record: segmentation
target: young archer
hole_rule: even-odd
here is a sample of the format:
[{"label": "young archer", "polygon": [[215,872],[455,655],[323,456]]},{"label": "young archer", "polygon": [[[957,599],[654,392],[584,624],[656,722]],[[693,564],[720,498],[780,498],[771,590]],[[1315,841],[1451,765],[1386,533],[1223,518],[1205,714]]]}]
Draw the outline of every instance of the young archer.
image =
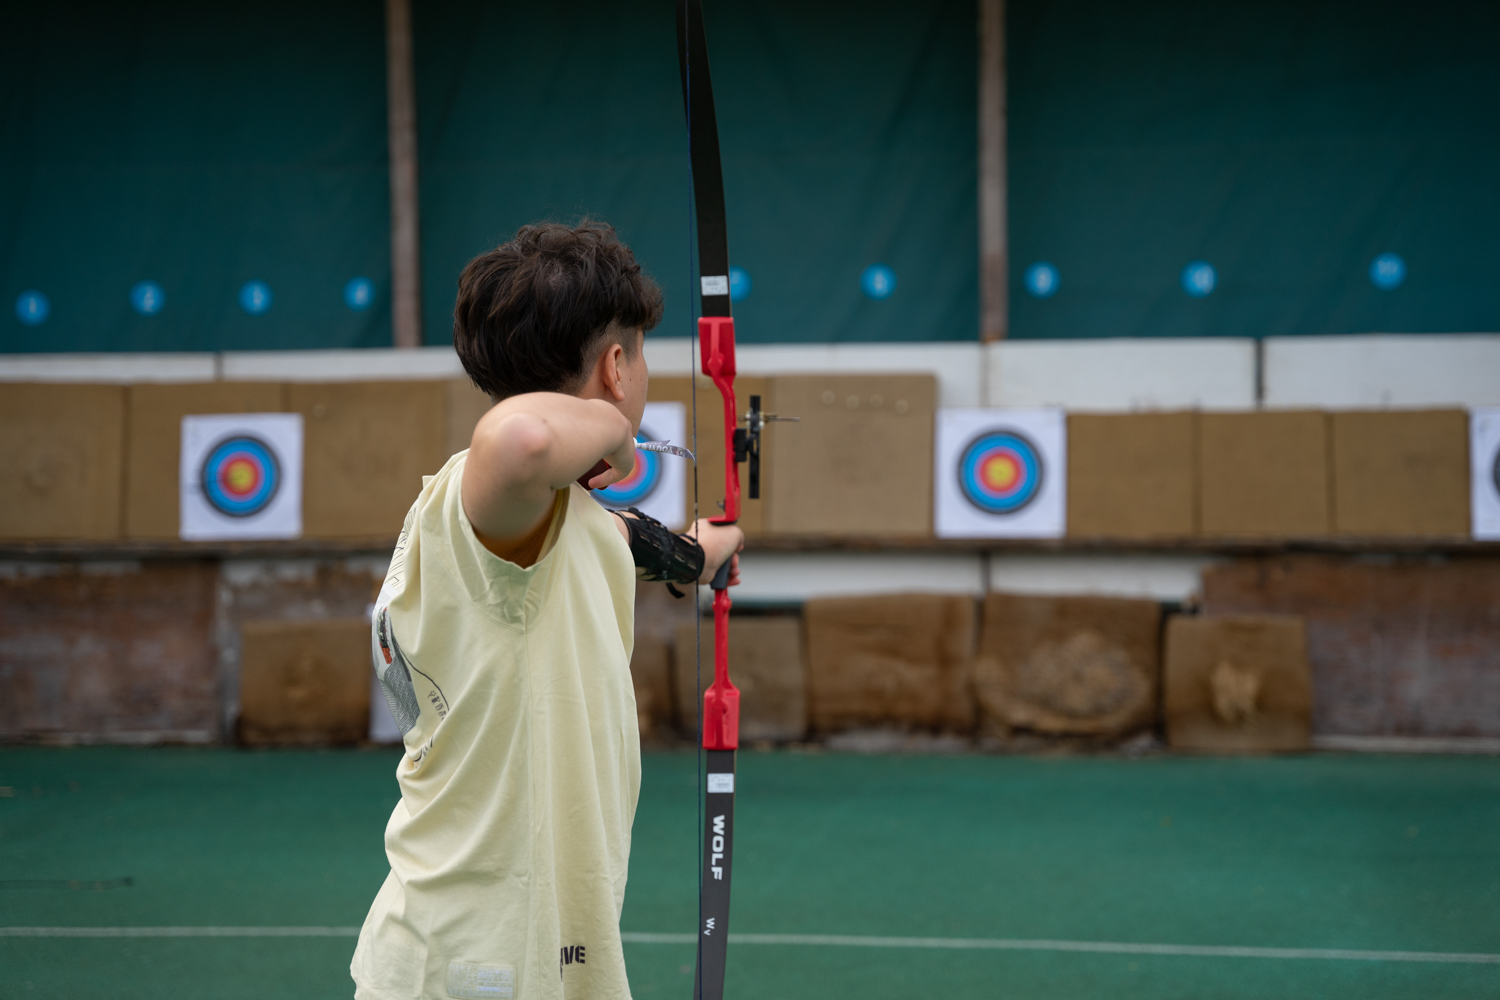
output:
[{"label": "young archer", "polygon": [[608,226],[525,226],[512,241],[469,262],[460,279],[453,338],[466,373],[497,402],[478,424],[471,445],[426,481],[409,513],[373,614],[373,654],[378,675],[406,746],[396,773],[401,794],[384,834],[391,871],[366,917],[351,965],[358,1000],[433,998],[629,998],[618,925],[640,778],[639,739],[630,670],[636,579],[709,582],[726,559],[735,584],[741,530],[699,520],[689,536],[677,536],[645,516],[607,512],[577,480],[599,489],[630,474],[648,383],[642,336],[661,319],[662,293]]}]

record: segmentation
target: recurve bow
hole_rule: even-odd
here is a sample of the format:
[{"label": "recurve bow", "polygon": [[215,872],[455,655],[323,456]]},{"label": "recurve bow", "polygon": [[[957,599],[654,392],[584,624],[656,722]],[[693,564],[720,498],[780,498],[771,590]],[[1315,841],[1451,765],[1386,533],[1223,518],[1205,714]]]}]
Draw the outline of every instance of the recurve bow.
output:
[{"label": "recurve bow", "polygon": [[[734,322],[731,315],[728,249],[720,152],[700,0],[679,0],[677,21],[680,67],[689,139],[697,234],[700,316],[697,320],[701,369],[722,395],[725,448],[723,513],[710,521],[730,525],[738,520],[741,500],[739,462],[749,461],[749,496],[758,499],[760,438],[764,420],[758,396],[752,396],[741,428],[734,388],[736,371]],[[714,680],[704,694],[701,721],[701,743],[706,759],[701,857],[695,1000],[722,1000],[724,987],[733,849],[736,751],[739,733],[739,692],[728,675],[729,594],[727,589],[730,564],[727,560],[712,583],[714,620]]]}]

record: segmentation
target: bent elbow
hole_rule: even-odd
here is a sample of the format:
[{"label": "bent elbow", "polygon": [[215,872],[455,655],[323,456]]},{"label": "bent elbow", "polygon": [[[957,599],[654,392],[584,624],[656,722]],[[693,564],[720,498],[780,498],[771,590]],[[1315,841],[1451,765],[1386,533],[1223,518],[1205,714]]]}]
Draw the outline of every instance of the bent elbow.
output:
[{"label": "bent elbow", "polygon": [[486,426],[484,422],[476,429],[472,447],[502,478],[518,484],[541,477],[546,469],[554,444],[553,432],[546,422],[525,414],[511,414]]}]

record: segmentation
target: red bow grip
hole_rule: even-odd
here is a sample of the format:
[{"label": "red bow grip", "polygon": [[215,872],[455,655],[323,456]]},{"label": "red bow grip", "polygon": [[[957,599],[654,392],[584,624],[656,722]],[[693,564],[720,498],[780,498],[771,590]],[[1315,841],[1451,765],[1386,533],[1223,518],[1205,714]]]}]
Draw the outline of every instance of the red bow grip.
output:
[{"label": "red bow grip", "polygon": [[[736,370],[734,327],[732,316],[705,316],[698,320],[702,372],[718,387],[724,406],[725,455],[725,482],[724,515],[709,520],[716,524],[733,524],[738,520],[740,496],[739,473],[733,443],[737,420],[737,408],[734,390]],[[720,566],[711,584],[714,594],[714,681],[704,693],[703,733],[702,744],[706,750],[735,750],[738,745],[740,693],[728,677],[728,617],[732,603],[727,590],[732,557]]]}]

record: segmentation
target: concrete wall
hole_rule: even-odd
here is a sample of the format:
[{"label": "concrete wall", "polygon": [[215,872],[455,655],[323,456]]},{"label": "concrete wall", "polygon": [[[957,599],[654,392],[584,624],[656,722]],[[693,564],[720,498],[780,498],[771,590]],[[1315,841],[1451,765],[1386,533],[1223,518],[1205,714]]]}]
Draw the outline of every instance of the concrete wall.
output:
[{"label": "concrete wall", "polygon": [[0,742],[208,743],[232,737],[238,714],[242,627],[248,622],[331,621],[365,617],[390,560],[385,552],[334,558],[227,559],[189,558],[130,560],[0,560]]}]

